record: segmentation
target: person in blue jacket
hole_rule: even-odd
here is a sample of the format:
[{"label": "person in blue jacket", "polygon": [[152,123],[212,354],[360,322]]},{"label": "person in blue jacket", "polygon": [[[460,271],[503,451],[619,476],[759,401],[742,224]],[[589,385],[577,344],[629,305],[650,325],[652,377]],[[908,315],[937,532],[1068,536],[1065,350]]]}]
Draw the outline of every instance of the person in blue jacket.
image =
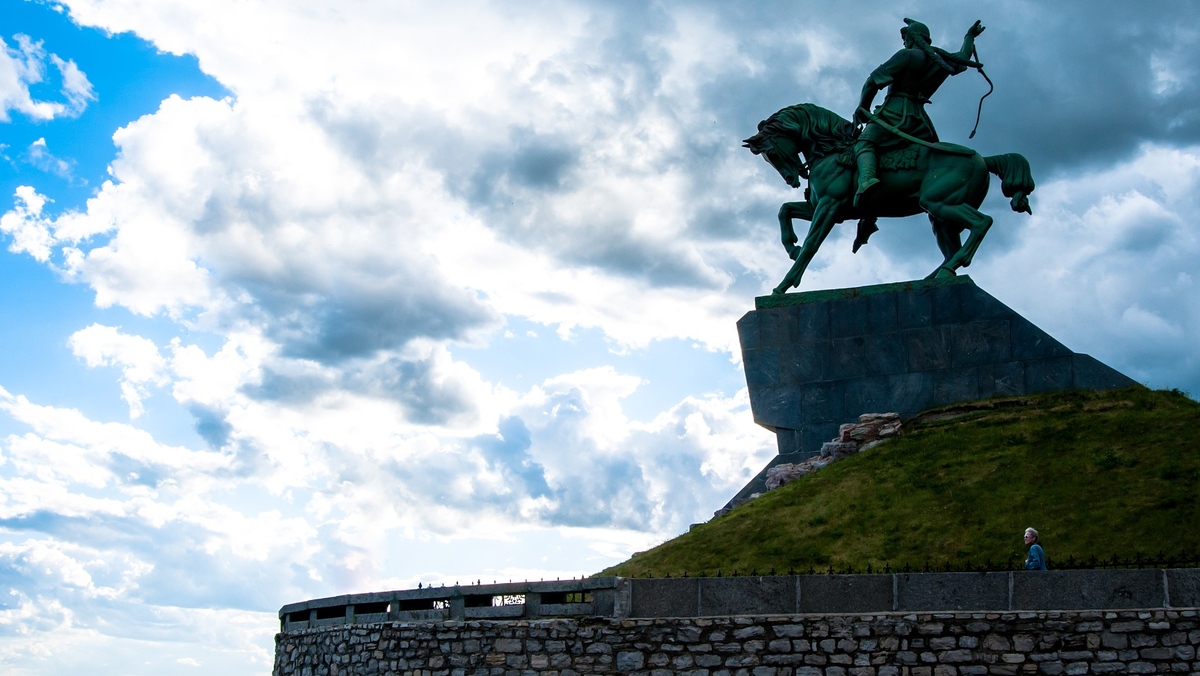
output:
[{"label": "person in blue jacket", "polygon": [[1031,527],[1025,530],[1024,537],[1024,541],[1025,545],[1028,549],[1027,557],[1025,561],[1025,569],[1043,571],[1047,570],[1046,559],[1044,551],[1038,541],[1040,536],[1036,530]]}]

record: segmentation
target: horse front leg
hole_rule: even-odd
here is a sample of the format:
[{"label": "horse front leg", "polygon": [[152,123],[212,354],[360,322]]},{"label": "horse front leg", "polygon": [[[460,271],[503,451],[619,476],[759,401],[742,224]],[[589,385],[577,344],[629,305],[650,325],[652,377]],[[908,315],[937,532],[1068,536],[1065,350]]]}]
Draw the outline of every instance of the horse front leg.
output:
[{"label": "horse front leg", "polygon": [[792,221],[797,218],[807,221],[811,221],[814,213],[813,205],[807,201],[802,202],[787,202],[781,205],[778,214],[782,243],[791,260],[795,260],[800,250],[796,245],[798,239]]},{"label": "horse front leg", "polygon": [[783,294],[789,289],[798,285],[805,270],[819,248],[838,221],[836,219],[838,211],[844,206],[845,200],[830,198],[823,198],[817,204],[814,210],[809,231],[798,255],[794,257],[794,263],[779,285],[773,290],[773,294]]}]

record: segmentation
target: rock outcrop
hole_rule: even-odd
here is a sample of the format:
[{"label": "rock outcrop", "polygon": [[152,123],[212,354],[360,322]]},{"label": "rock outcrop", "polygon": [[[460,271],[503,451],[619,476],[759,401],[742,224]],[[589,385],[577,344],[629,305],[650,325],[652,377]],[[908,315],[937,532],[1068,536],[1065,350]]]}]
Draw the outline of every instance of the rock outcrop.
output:
[{"label": "rock outcrop", "polygon": [[819,455],[800,463],[791,463],[781,464],[771,468],[767,472],[766,485],[768,492],[822,468],[831,463],[875,446],[884,441],[899,434],[902,426],[898,413],[862,414],[857,423],[848,423],[840,426],[838,437],[823,444]]}]

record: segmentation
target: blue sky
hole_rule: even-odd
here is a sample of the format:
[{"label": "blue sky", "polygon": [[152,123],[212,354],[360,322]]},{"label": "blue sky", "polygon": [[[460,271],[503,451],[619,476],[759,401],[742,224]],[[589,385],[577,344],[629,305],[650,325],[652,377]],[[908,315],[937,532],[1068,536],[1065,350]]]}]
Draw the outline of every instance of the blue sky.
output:
[{"label": "blue sky", "polygon": [[[769,166],[740,147],[759,121],[783,106],[809,100],[849,116],[866,75],[896,49],[905,15],[927,22],[937,44],[954,48],[975,18],[987,25],[978,50],[996,85],[972,145],[984,153],[1023,152],[1038,180],[1033,217],[1013,214],[997,193],[983,207],[997,219],[969,272],[979,285],[1068,344],[1152,386],[1200,392],[1197,199],[1200,174],[1197,8],[1176,3],[904,2],[884,11],[871,2],[497,3],[465,0],[431,6],[362,1],[0,0],[0,194],[0,593],[0,670],[33,674],[266,673],[279,605],[305,598],[444,582],[588,575],[682,531],[720,506],[774,454],[771,434],[751,423],[733,325],[789,268],[773,214],[796,195]],[[802,288],[834,288],[921,278],[941,260],[926,221],[888,221],[859,254],[850,255],[851,227],[835,232],[814,261]],[[966,142],[985,82],[967,73],[945,83],[929,110],[943,140]]]}]

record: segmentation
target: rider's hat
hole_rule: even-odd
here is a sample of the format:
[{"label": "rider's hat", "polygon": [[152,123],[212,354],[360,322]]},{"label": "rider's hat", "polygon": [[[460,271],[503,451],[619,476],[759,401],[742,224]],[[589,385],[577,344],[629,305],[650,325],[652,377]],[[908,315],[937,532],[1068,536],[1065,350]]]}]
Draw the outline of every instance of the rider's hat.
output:
[{"label": "rider's hat", "polygon": [[930,43],[931,37],[929,28],[923,23],[907,18],[905,18],[906,27],[901,29],[901,35],[912,34],[921,37],[926,44]]}]

